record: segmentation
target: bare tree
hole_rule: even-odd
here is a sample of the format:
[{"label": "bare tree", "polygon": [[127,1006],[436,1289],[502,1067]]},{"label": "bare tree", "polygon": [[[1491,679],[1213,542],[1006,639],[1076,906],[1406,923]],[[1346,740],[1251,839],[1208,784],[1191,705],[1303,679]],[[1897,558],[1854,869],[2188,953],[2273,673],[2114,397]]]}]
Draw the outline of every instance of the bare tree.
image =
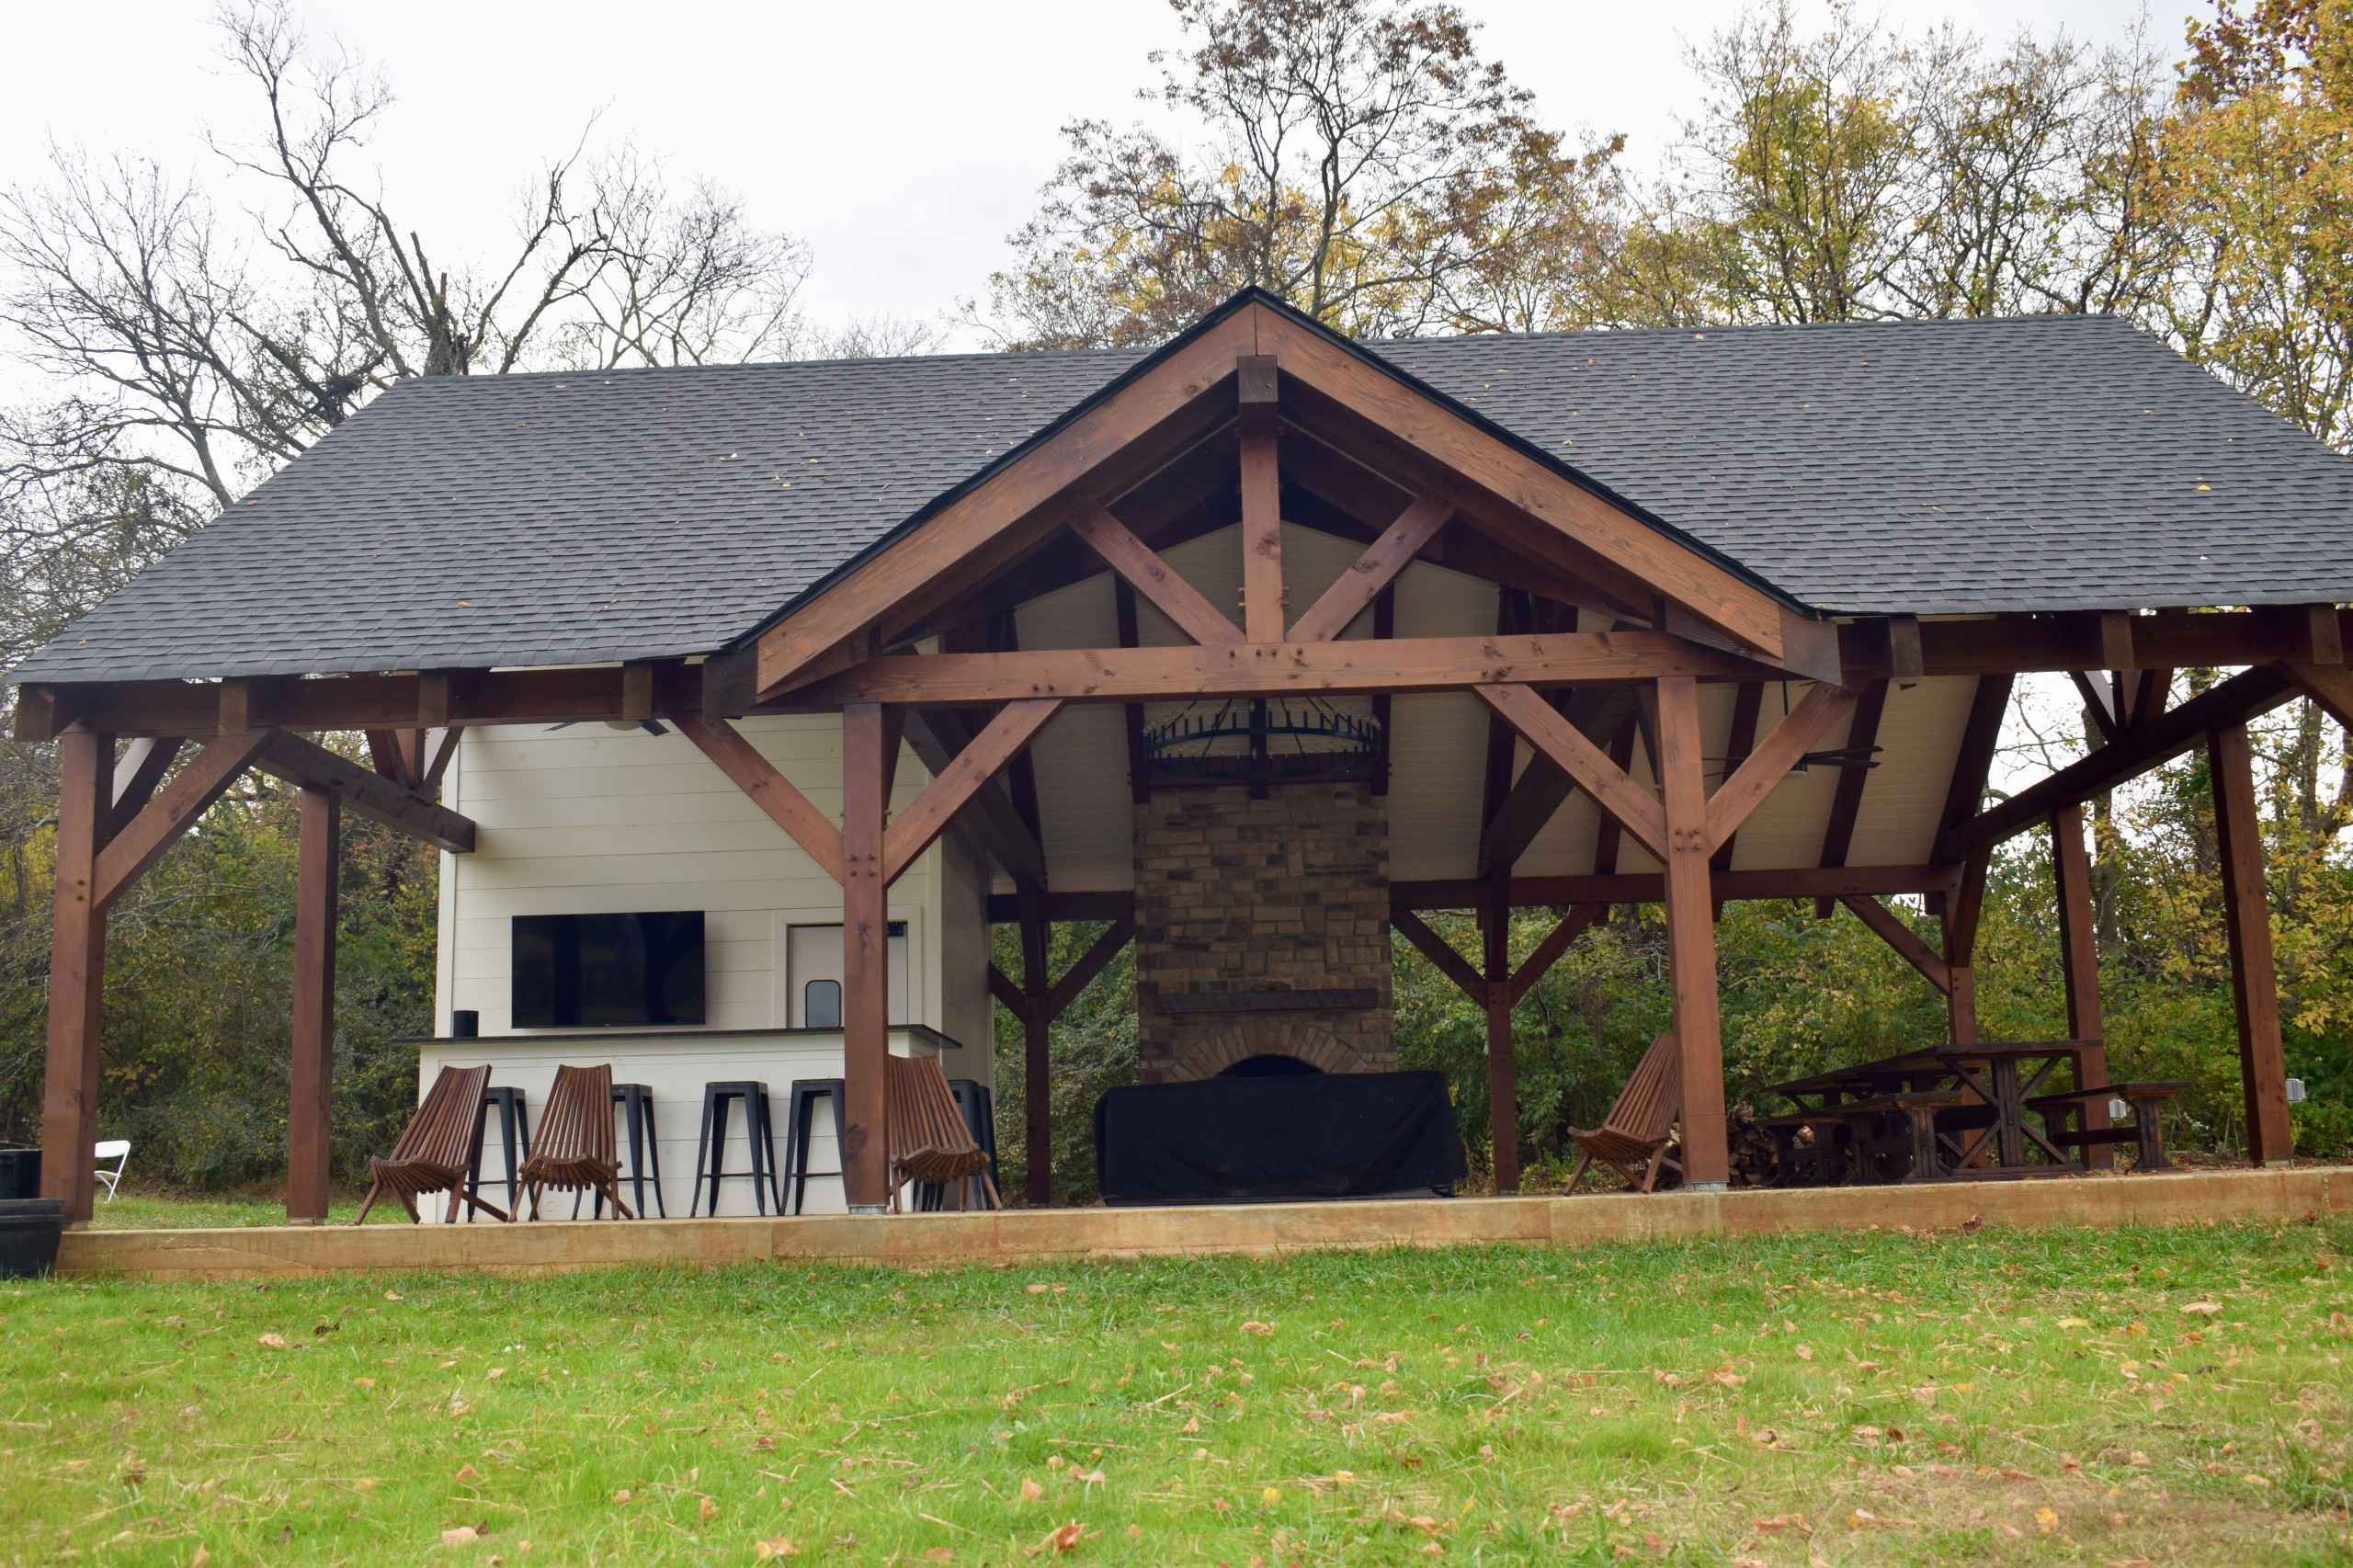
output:
[{"label": "bare tree", "polygon": [[428,244],[380,190],[362,187],[347,174],[394,100],[381,74],[350,52],[313,51],[281,0],[253,0],[218,14],[226,55],[254,85],[263,113],[255,137],[212,143],[229,168],[259,177],[274,197],[244,222],[217,213],[198,187],[138,160],[98,161],[59,149],[46,187],[0,194],[0,258],[14,275],[0,307],[26,358],[61,389],[48,407],[0,418],[0,483],[17,493],[126,464],[219,510],[396,379],[559,366],[692,363],[788,351],[804,331],[793,303],[810,266],[806,246],[753,225],[741,201],[705,184],[674,199],[657,165],[627,147],[592,160],[579,147],[541,167],[523,195],[515,233],[502,260],[479,269]]}]

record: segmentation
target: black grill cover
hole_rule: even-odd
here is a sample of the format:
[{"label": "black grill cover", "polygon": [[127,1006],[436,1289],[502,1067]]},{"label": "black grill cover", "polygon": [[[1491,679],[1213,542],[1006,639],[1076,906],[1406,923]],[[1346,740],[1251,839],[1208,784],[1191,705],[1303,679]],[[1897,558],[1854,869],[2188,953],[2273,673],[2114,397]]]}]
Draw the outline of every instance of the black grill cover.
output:
[{"label": "black grill cover", "polygon": [[1449,1186],[1468,1174],[1443,1074],[1414,1073],[1220,1077],[1194,1083],[1123,1087],[1104,1094],[1095,1108],[1095,1137],[1101,1191],[1110,1206],[1355,1197]]}]

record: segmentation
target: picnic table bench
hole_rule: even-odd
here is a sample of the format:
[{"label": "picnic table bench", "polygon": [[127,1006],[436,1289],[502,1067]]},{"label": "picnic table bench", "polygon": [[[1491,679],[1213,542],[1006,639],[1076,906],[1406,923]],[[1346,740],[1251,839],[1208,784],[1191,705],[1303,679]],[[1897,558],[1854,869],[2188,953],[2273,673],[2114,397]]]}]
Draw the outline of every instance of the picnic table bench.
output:
[{"label": "picnic table bench", "polygon": [[[1772,1086],[1767,1090],[1800,1107],[1795,1113],[1764,1121],[1782,1155],[1781,1185],[1791,1185],[1802,1165],[1821,1184],[2027,1176],[2081,1173],[2085,1166],[2067,1149],[2121,1140],[2056,1126],[2066,1115],[2057,1102],[2079,1106],[2094,1096],[2085,1092],[2038,1096],[2035,1092],[2063,1064],[2080,1081],[2080,1057],[2100,1040],[2057,1040],[1949,1045],[1909,1051]],[[1796,1141],[1806,1129],[1813,1130],[1813,1148],[1802,1151]],[[2048,1124],[2040,1130],[2025,1119],[2030,1108]]]}]

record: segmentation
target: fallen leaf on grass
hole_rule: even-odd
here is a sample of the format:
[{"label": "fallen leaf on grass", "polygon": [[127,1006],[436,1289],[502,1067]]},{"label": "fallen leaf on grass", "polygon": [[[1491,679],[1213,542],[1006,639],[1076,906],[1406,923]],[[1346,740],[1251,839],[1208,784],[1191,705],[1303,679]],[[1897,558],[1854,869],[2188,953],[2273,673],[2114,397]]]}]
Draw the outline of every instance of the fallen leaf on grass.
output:
[{"label": "fallen leaf on grass", "polygon": [[1643,1549],[1649,1555],[1657,1556],[1664,1555],[1667,1549],[1667,1542],[1654,1532],[1647,1530],[1643,1532]]},{"label": "fallen leaf on grass", "polygon": [[1048,1534],[1040,1544],[1042,1550],[1054,1554],[1074,1550],[1081,1543],[1082,1528],[1076,1521],[1064,1524]]},{"label": "fallen leaf on grass", "polygon": [[952,1550],[946,1547],[934,1547],[925,1551],[922,1555],[924,1561],[934,1562],[953,1562],[954,1556]]},{"label": "fallen leaf on grass", "polygon": [[1905,1518],[1879,1517],[1864,1510],[1857,1509],[1849,1514],[1847,1522],[1850,1529],[1904,1528],[1914,1527],[1918,1522]]},{"label": "fallen leaf on grass", "polygon": [[774,1558],[795,1556],[800,1554],[798,1550],[788,1538],[777,1537],[755,1542],[756,1560],[765,1562]]},{"label": "fallen leaf on grass", "polygon": [[203,1568],[210,1561],[209,1550],[199,1544],[189,1561],[190,1568]]},{"label": "fallen leaf on grass", "polygon": [[2183,1314],[2190,1314],[2210,1316],[2217,1314],[2223,1309],[2220,1303],[2210,1301],[2192,1301],[2182,1306],[2178,1311]]},{"label": "fallen leaf on grass", "polygon": [[1745,1377],[1728,1370],[1718,1370],[1708,1374],[1711,1380],[1725,1387],[1736,1389],[1744,1386],[1746,1381]]},{"label": "fallen leaf on grass", "polygon": [[262,1346],[277,1349],[286,1348],[287,1342],[282,1335],[275,1332],[268,1332],[259,1336],[258,1342]]},{"label": "fallen leaf on grass", "polygon": [[2059,1320],[2056,1326],[2062,1330],[2086,1328],[2091,1326],[2088,1320],[2075,1316],[2067,1316]]},{"label": "fallen leaf on grass", "polygon": [[1256,1335],[1264,1336],[1272,1335],[1277,1328],[1277,1324],[1254,1321],[1246,1321],[1241,1326],[1243,1332]]},{"label": "fallen leaf on grass", "polygon": [[440,1540],[443,1547],[453,1548],[473,1545],[480,1539],[477,1531],[472,1526],[462,1526],[440,1531]]},{"label": "fallen leaf on grass", "polygon": [[720,1512],[719,1507],[713,1499],[708,1496],[700,1498],[699,1508],[699,1516],[705,1523],[717,1517]]},{"label": "fallen leaf on grass", "polygon": [[1046,1283],[1031,1283],[1025,1286],[1025,1292],[1032,1295],[1043,1295],[1049,1293],[1050,1288]]},{"label": "fallen leaf on grass", "polygon": [[1759,1531],[1775,1531],[1789,1528],[1804,1528],[1805,1516],[1802,1514],[1783,1514],[1766,1518],[1756,1519],[1753,1527]]},{"label": "fallen leaf on grass", "polygon": [[1813,1358],[1814,1351],[1809,1346],[1801,1345],[1795,1347],[1795,1353],[1800,1359],[1810,1362]]},{"label": "fallen leaf on grass", "polygon": [[478,1482],[481,1478],[480,1472],[469,1463],[462,1466],[453,1479],[455,1484],[464,1485]]},{"label": "fallen leaf on grass", "polygon": [[1019,1493],[1022,1502],[1035,1501],[1044,1495],[1044,1488],[1034,1481],[1026,1478],[1020,1483]]},{"label": "fallen leaf on grass", "polygon": [[494,1367],[488,1369],[486,1375],[487,1379],[494,1381],[504,1377],[506,1369],[500,1367]]},{"label": "fallen leaf on grass", "polygon": [[376,1380],[370,1377],[357,1377],[352,1380],[354,1386],[364,1391],[372,1389],[375,1385]]},{"label": "fallen leaf on grass", "polygon": [[629,1488],[618,1489],[613,1495],[613,1502],[616,1506],[627,1504],[631,1499],[631,1494]]},{"label": "fallen leaf on grass", "polygon": [[2034,1517],[2039,1529],[2047,1534],[2055,1531],[2059,1521],[2055,1512],[2047,1506],[2037,1508]]}]

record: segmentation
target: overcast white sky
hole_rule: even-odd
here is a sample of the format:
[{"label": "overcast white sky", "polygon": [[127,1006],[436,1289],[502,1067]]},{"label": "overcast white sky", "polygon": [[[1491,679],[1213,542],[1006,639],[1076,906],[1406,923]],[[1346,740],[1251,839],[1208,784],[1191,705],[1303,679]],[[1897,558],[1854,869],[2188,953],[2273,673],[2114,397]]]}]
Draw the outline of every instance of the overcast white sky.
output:
[{"label": "overcast white sky", "polygon": [[[745,195],[758,222],[811,241],[818,267],[804,301],[820,323],[880,312],[928,319],[983,290],[1061,153],[1058,127],[1075,117],[1134,118],[1134,91],[1156,79],[1144,55],[1180,40],[1164,0],[1020,0],[999,6],[926,0],[518,4],[499,0],[310,0],[298,10],[315,40],[339,39],[384,64],[401,100],[371,150],[396,210],[444,246],[466,242],[493,252],[538,161],[569,147],[593,115],[601,136],[631,136],[681,179],[710,177]],[[0,187],[40,183],[50,140],[101,153],[130,152],[218,177],[201,134],[244,135],[256,122],[250,89],[219,60],[208,0],[126,0],[85,7],[10,0],[3,6],[15,69],[0,103]],[[1634,5],[1562,0],[1464,0],[1490,57],[1502,59],[1552,123],[1627,132],[1637,162],[1652,165],[1697,97],[1683,53],[1737,14],[1735,0]],[[2141,14],[2139,0],[1895,0],[1876,12],[1887,24],[1913,28],[1948,17],[1988,37],[2060,27],[2094,42],[2122,38]],[[2156,0],[2153,33],[2169,45],[2183,33],[2186,0]]]}]

